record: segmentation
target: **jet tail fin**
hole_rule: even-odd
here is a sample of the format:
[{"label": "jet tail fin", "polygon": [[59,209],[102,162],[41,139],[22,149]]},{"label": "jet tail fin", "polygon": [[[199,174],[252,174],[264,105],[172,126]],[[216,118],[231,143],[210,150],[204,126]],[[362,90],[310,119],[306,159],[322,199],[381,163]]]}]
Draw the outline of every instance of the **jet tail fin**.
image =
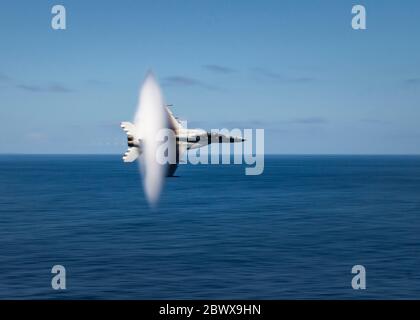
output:
[{"label": "jet tail fin", "polygon": [[136,160],[140,154],[139,149],[136,147],[130,147],[123,156],[123,158],[122,158],[124,162],[132,162]]},{"label": "jet tail fin", "polygon": [[166,108],[168,115],[169,119],[169,123],[171,127],[171,129],[176,130],[183,128],[183,125],[180,120],[176,117],[174,115],[170,109],[169,106],[171,105],[167,105]]},{"label": "jet tail fin", "polygon": [[123,160],[125,162],[132,162],[136,160],[141,153],[140,146],[140,141],[137,135],[136,131],[136,127],[132,123],[128,122],[123,122],[122,121],[121,126],[126,133],[127,135],[127,142],[129,147],[125,154],[124,153]]},{"label": "jet tail fin", "polygon": [[122,129],[125,131],[128,136],[132,136],[133,138],[137,138],[136,131],[136,129],[133,123],[129,122],[122,122],[121,125]]}]

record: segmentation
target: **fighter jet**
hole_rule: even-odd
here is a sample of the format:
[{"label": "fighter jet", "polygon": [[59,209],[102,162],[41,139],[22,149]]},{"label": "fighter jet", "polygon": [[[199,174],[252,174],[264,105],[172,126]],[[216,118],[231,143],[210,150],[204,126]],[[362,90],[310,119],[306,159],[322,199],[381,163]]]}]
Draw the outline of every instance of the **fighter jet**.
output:
[{"label": "fighter jet", "polygon": [[[159,85],[153,74],[149,73],[146,77],[140,91],[137,110],[133,122],[122,122],[121,126],[127,135],[127,139],[128,149],[123,157],[123,162],[132,162],[138,159],[143,179],[144,190],[150,205],[156,204],[162,190],[165,176],[173,176],[181,159],[183,154],[189,150],[196,149],[215,142],[221,143],[225,142],[230,143],[245,141],[240,137],[228,136],[218,133],[210,132],[200,129],[189,129],[183,126],[181,122],[173,114],[169,108],[164,102],[163,96]],[[170,143],[171,156],[176,155],[176,157],[171,157],[170,162],[162,164],[161,158],[164,158],[160,149],[161,145],[158,138],[162,131],[166,134]]]},{"label": "fighter jet", "polygon": [[[169,124],[168,129],[173,130],[176,141],[176,163],[170,164],[166,174],[167,177],[173,176],[184,153],[189,150],[203,147],[212,143],[232,143],[246,141],[242,137],[228,136],[218,133],[212,132],[208,132],[202,129],[189,129],[184,127],[179,119],[174,116],[168,105],[164,106],[167,119],[166,123]],[[122,158],[124,162],[134,162],[143,152],[142,148],[143,140],[139,135],[134,124],[130,122],[122,122],[121,126],[127,135],[127,141],[128,149]]]}]

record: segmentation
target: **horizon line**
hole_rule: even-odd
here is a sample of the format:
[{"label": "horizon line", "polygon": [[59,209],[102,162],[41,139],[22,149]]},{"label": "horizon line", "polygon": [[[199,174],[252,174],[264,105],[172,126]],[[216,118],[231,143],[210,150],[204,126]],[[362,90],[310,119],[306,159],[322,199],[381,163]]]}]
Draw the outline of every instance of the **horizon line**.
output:
[{"label": "horizon line", "polygon": [[[270,156],[270,155],[289,156],[420,156],[420,153],[266,153],[262,155]],[[4,153],[0,152],[0,156],[62,156],[122,156],[122,154],[118,153]],[[245,155],[260,155],[262,154],[242,154]],[[236,154],[230,154],[233,156]],[[208,155],[212,156],[210,153]],[[222,156],[224,154],[219,154]]]}]

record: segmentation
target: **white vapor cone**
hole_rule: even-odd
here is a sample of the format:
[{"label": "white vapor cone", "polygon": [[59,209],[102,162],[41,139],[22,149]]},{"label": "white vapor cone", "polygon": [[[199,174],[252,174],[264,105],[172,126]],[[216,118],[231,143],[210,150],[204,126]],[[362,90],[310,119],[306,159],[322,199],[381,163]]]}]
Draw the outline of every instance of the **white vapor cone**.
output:
[{"label": "white vapor cone", "polygon": [[148,73],[144,82],[140,90],[139,100],[134,122],[138,136],[141,141],[141,145],[142,153],[139,160],[145,194],[150,205],[155,205],[159,199],[164,183],[166,171],[165,166],[159,163],[157,158],[160,142],[157,140],[159,131],[168,127],[168,119],[164,104],[164,100],[158,83],[152,73]]}]

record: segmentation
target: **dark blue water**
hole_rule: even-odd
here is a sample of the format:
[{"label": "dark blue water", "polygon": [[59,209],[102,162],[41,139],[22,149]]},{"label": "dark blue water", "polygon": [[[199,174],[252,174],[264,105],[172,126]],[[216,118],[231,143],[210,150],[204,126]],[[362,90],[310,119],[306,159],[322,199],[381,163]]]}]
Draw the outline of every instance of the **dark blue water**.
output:
[{"label": "dark blue water", "polygon": [[[146,204],[135,164],[123,164],[118,156],[0,156],[0,298],[160,299],[201,298],[245,299],[252,298],[284,299],[295,298],[420,298],[420,157],[308,156],[266,156],[264,175],[259,176],[244,176],[244,166],[182,165],[177,172],[180,177],[168,179],[159,209],[151,211]],[[67,291],[54,291],[51,287],[51,267],[56,264],[65,265],[67,273]],[[351,286],[351,267],[357,264],[365,265],[367,273],[367,289],[355,291]]]}]

